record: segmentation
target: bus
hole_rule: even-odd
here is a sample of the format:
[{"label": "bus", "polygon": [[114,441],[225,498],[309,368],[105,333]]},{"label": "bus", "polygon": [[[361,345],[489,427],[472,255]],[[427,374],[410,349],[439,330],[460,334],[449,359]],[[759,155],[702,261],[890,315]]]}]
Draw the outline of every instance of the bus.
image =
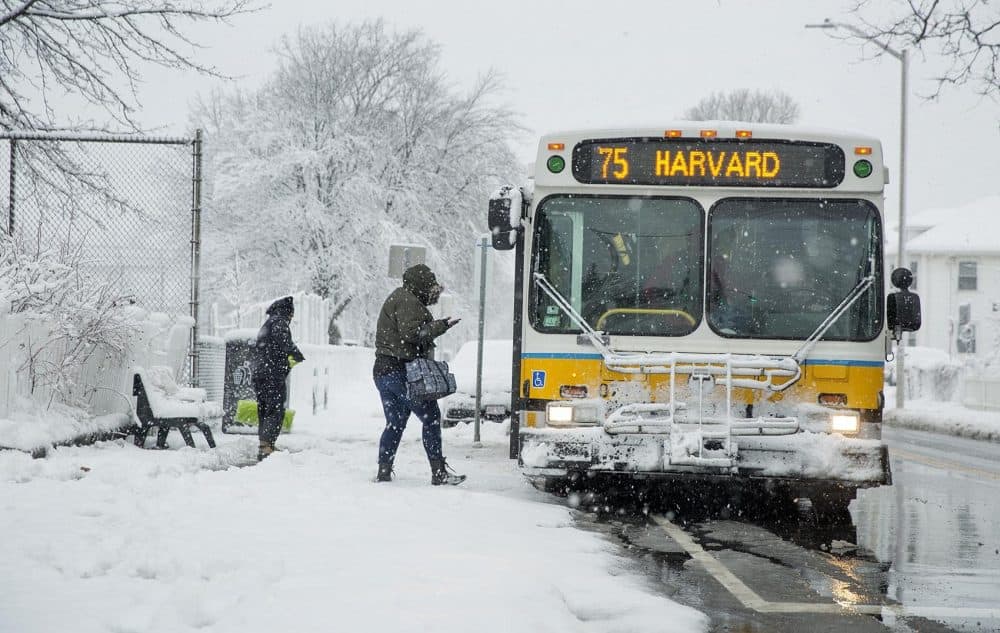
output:
[{"label": "bus", "polygon": [[818,515],[842,519],[858,489],[892,483],[887,448],[881,438],[884,365],[901,333],[919,328],[919,298],[909,291],[910,271],[897,268],[891,279],[900,289],[886,297],[883,261],[883,190],[888,178],[879,141],[864,136],[780,125],[721,122],[681,122],[660,128],[583,130],[550,134],[540,139],[533,175],[524,184],[503,186],[490,199],[488,217],[494,249],[515,251],[511,453],[533,485],[549,491],[567,491],[578,485],[677,486],[701,480],[744,487],[775,499],[807,498]]}]

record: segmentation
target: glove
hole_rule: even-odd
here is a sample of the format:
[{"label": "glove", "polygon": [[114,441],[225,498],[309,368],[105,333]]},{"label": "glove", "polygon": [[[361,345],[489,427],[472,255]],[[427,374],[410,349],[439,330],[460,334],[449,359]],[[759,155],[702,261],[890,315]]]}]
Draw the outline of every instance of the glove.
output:
[{"label": "glove", "polygon": [[299,361],[294,360],[296,359],[292,355],[288,355],[287,360],[288,358],[288,365],[290,369],[297,365]]}]

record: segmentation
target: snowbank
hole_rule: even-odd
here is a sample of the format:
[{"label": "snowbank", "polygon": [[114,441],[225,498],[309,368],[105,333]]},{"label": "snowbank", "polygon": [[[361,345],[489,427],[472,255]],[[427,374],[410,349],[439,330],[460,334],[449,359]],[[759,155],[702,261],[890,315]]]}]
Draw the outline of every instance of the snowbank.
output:
[{"label": "snowbank", "polygon": [[129,424],[129,416],[124,414],[112,414],[93,417],[77,409],[55,405],[47,411],[24,399],[18,401],[17,418],[0,418],[0,448],[16,449],[30,453],[43,454],[52,446],[80,441],[120,430]]},{"label": "snowbank", "polygon": [[957,403],[920,399],[907,399],[903,410],[895,408],[895,387],[886,387],[886,408],[884,412],[884,423],[890,426],[926,431],[992,441],[1000,441],[1000,412],[969,409]]}]

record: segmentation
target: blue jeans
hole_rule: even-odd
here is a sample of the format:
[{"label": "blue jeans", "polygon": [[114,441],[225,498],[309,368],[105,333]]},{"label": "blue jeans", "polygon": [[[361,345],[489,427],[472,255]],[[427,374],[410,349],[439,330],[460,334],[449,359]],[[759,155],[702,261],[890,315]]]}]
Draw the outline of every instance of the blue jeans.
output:
[{"label": "blue jeans", "polygon": [[407,396],[405,372],[396,372],[374,378],[374,382],[380,394],[386,421],[386,425],[380,439],[378,460],[380,464],[391,462],[394,458],[411,412],[417,415],[423,424],[422,437],[423,445],[429,461],[442,460],[441,417],[440,409],[436,400],[412,401]]}]

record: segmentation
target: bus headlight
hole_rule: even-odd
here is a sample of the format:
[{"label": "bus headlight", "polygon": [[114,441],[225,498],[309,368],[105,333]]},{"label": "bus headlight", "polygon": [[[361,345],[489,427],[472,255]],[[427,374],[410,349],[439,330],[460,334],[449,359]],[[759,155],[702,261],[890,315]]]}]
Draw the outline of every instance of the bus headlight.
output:
[{"label": "bus headlight", "polygon": [[546,405],[546,421],[549,426],[563,427],[570,426],[595,425],[603,422],[604,412],[603,400],[587,400],[572,402],[551,402]]},{"label": "bus headlight", "polygon": [[856,414],[834,414],[831,418],[831,427],[833,432],[849,434],[854,434],[858,432],[859,428],[859,416]]},{"label": "bus headlight", "polygon": [[550,404],[547,408],[547,420],[550,425],[559,425],[572,423],[573,419],[573,407],[565,405],[556,405],[554,406]]}]

